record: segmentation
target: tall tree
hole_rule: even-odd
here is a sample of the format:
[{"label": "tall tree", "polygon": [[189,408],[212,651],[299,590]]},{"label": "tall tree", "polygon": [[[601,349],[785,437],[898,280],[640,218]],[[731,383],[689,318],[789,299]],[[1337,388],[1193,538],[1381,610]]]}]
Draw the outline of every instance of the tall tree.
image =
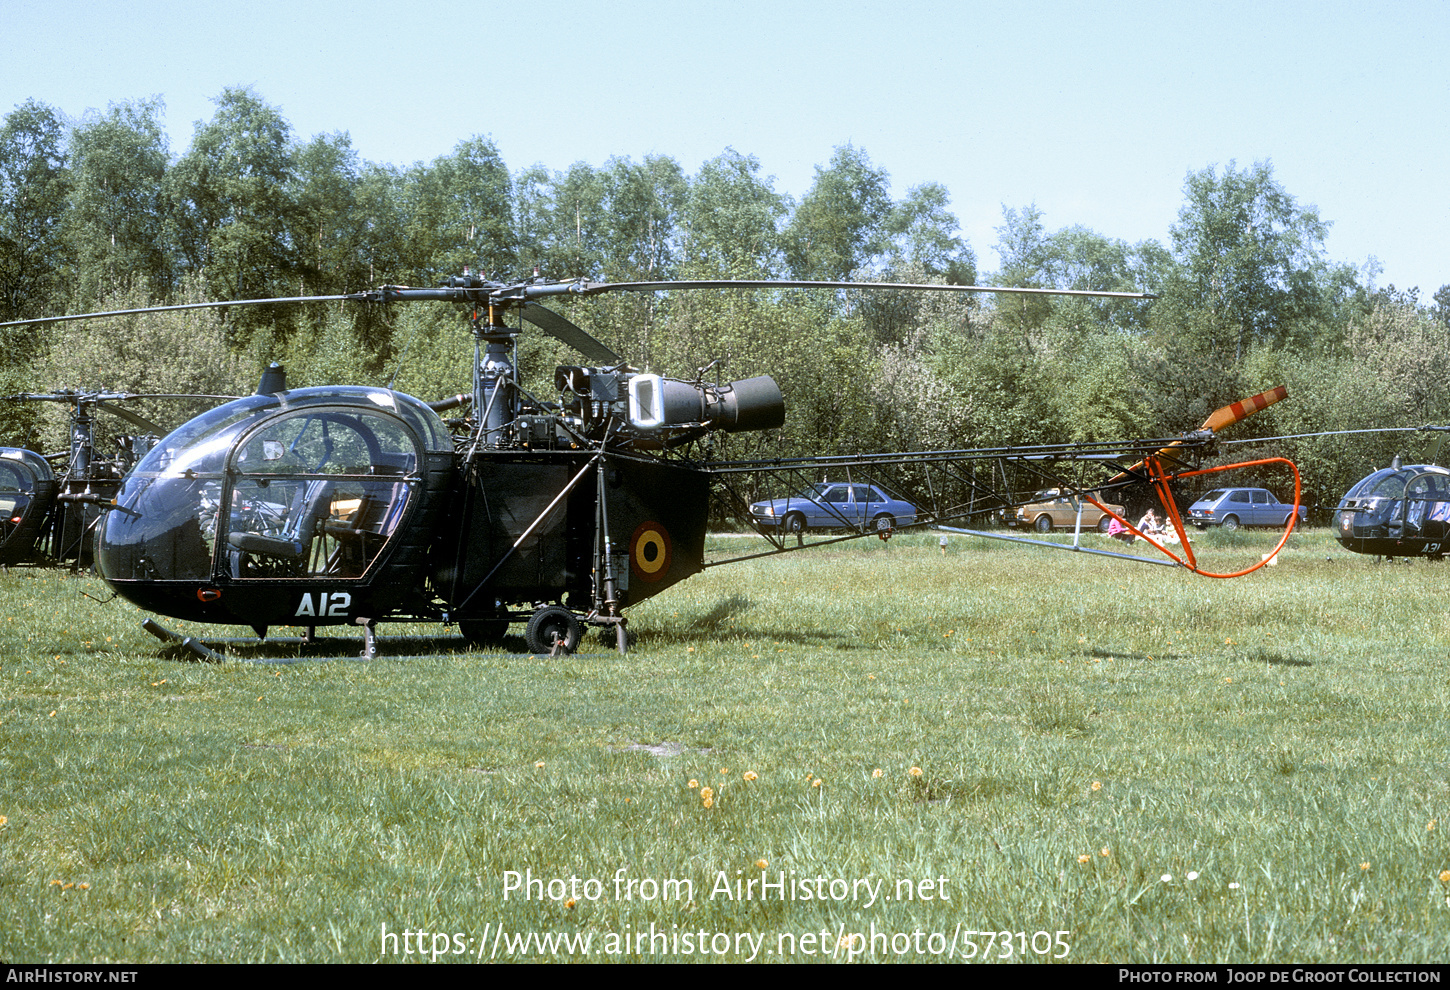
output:
[{"label": "tall tree", "polygon": [[677,260],[682,216],[689,192],[688,183],[678,163],[671,157],[651,155],[638,164],[627,158],[611,158],[604,171],[609,219],[607,277],[643,280],[657,280],[671,277]]},{"label": "tall tree", "polygon": [[1189,174],[1185,186],[1186,202],[1171,230],[1174,252],[1185,276],[1178,286],[1189,295],[1189,304],[1209,314],[1216,329],[1214,347],[1232,352],[1236,364],[1249,344],[1260,341],[1281,344],[1294,336],[1297,322],[1330,315],[1346,280],[1346,272],[1331,268],[1324,255],[1323,242],[1329,227],[1313,206],[1301,206],[1275,181],[1270,163],[1261,161],[1242,171],[1232,162],[1220,173],[1213,167]]},{"label": "tall tree", "polygon": [[903,262],[922,268],[932,277],[940,277],[953,284],[971,284],[976,279],[976,261],[974,253],[958,234],[959,226],[957,218],[948,209],[949,195],[945,187],[937,183],[928,183],[910,189],[905,199],[893,205],[885,221],[885,228],[892,241],[893,268]]},{"label": "tall tree", "polygon": [[190,149],[168,173],[165,189],[171,210],[171,222],[178,249],[190,270],[203,274],[215,298],[254,298],[286,293],[294,263],[293,247],[285,234],[292,226],[290,196],[294,167],[290,127],[279,112],[247,89],[227,89],[216,99],[217,111],[210,123],[198,123]]},{"label": "tall tree", "polygon": [[362,287],[368,283],[368,268],[364,243],[368,229],[356,205],[356,193],[362,177],[359,160],[347,134],[320,135],[294,150],[293,184],[288,194],[290,202],[288,238],[294,253],[295,271],[307,293],[332,294]]},{"label": "tall tree", "polygon": [[889,234],[885,226],[892,209],[886,171],[875,168],[865,152],[848,144],[836,149],[827,168],[817,167],[814,183],[795,210],[785,233],[786,262],[794,277],[806,279],[844,280],[857,270],[868,266],[889,248]]},{"label": "tall tree", "polygon": [[773,177],[761,178],[759,160],[727,148],[722,154],[705,162],[691,183],[684,221],[683,263],[690,277],[756,279],[773,277],[780,272],[780,224],[787,211],[785,198],[773,189]]},{"label": "tall tree", "polygon": [[72,181],[64,231],[74,271],[68,302],[72,309],[86,311],[101,298],[133,284],[157,297],[165,297],[172,285],[174,275],[164,244],[164,214],[161,190],[170,158],[160,118],[165,106],[157,99],[112,104],[105,114],[91,112],[73,132],[70,141]]},{"label": "tall tree", "polygon": [[58,282],[64,263],[62,224],[70,185],[64,122],[56,110],[32,99],[17,107],[0,125],[0,321],[40,315],[58,300]]},{"label": "tall tree", "polygon": [[510,175],[494,143],[488,138],[475,136],[460,143],[451,154],[437,158],[428,166],[411,169],[405,189],[406,230],[429,283],[461,272],[464,267],[498,276],[511,276],[518,262]]}]

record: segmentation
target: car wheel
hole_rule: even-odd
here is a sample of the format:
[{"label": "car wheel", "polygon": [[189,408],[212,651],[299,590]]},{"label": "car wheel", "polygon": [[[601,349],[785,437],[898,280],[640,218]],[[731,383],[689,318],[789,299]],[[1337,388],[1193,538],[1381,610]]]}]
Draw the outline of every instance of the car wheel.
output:
[{"label": "car wheel", "polygon": [[1098,532],[1104,534],[1108,533],[1111,527],[1112,517],[1104,514],[1100,519],[1097,525]]},{"label": "car wheel", "polygon": [[1034,527],[1038,533],[1050,533],[1053,528],[1053,522],[1050,516],[1044,514],[1035,519]]},{"label": "car wheel", "polygon": [[783,526],[786,533],[799,535],[805,531],[806,525],[804,516],[796,512],[792,512],[786,516]]},{"label": "car wheel", "polygon": [[458,623],[460,631],[467,642],[473,647],[488,647],[499,646],[506,634],[510,623],[505,618],[501,620],[463,620]]},{"label": "car wheel", "polygon": [[1292,514],[1285,517],[1281,527],[1287,529],[1294,520],[1294,516]]},{"label": "car wheel", "polygon": [[1222,520],[1221,527],[1226,531],[1232,532],[1237,531],[1240,527],[1239,518],[1233,515],[1229,515]]},{"label": "car wheel", "polygon": [[895,528],[896,522],[894,517],[887,513],[880,513],[872,521],[872,528],[878,532],[891,530]]},{"label": "car wheel", "polygon": [[553,652],[557,641],[562,645],[562,653],[571,654],[578,648],[582,632],[580,624],[572,612],[560,606],[548,606],[535,612],[528,621],[525,637],[529,651],[536,654],[548,654]]}]

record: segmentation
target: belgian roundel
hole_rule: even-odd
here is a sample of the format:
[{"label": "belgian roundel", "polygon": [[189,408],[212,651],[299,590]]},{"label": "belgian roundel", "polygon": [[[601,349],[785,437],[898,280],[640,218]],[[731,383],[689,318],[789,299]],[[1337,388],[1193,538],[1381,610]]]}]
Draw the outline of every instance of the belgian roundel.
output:
[{"label": "belgian roundel", "polygon": [[630,540],[630,559],[632,572],[639,579],[652,582],[662,579],[668,571],[671,561],[671,542],[668,532],[657,522],[647,521],[636,528]]}]

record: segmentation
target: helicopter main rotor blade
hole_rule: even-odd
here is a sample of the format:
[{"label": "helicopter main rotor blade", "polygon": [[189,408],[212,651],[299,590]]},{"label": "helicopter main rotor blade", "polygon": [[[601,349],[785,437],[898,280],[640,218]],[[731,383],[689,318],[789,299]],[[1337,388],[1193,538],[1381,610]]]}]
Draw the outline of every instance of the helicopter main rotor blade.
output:
[{"label": "helicopter main rotor blade", "polygon": [[95,406],[118,417],[150,434],[160,437],[166,435],[169,431],[162,428],[148,419],[122,407],[116,406],[99,400]]},{"label": "helicopter main rotor blade", "polygon": [[215,309],[255,305],[286,303],[303,303],[346,300],[353,297],[342,295],[332,295],[238,300],[146,307],[132,309],[46,317],[0,323],[0,327],[20,326],[151,313],[203,309]]},{"label": "helicopter main rotor blade", "polygon": [[[498,283],[468,278],[449,280],[456,283],[432,288],[387,285],[376,289],[338,295],[297,296],[181,304],[26,319],[0,323],[0,328],[152,313],[265,305],[349,301],[380,303],[412,301],[442,301],[468,304],[519,305],[540,298],[562,295],[589,296],[618,291],[643,292],[702,289],[818,289],[841,290],[905,290],[962,293],[984,293],[1126,299],[1157,299],[1153,293],[1035,288],[1027,287],[807,280],[689,280],[621,282],[592,282],[581,279],[549,283]],[[618,360],[618,355],[603,356],[604,351],[582,340],[588,334],[552,313],[558,323],[533,322],[549,333],[559,328],[565,336],[555,335],[585,353],[603,360]]]},{"label": "helicopter main rotor blade", "polygon": [[1157,295],[1149,293],[1035,288],[1027,287],[958,285],[915,283],[863,282],[807,280],[687,280],[599,283],[582,281],[523,287],[523,293],[526,298],[543,295],[568,294],[589,296],[614,291],[650,292],[677,289],[764,289],[905,290],[971,293],[991,293],[1133,299],[1157,299]]},{"label": "helicopter main rotor blade", "polygon": [[588,333],[560,315],[533,302],[526,302],[520,307],[523,318],[590,359],[612,365],[625,364],[625,359]]}]

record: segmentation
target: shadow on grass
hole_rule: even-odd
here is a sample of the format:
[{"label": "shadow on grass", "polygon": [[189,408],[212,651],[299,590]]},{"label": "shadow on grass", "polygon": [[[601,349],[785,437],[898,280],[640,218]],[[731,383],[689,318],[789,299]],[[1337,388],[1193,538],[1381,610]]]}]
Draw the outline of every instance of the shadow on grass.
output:
[{"label": "shadow on grass", "polygon": [[[333,660],[361,660],[364,643],[363,637],[315,636],[309,642],[297,637],[276,637],[265,640],[243,637],[198,638],[203,645],[219,654],[227,661],[266,663],[319,662]],[[425,658],[469,651],[466,641],[458,636],[378,636],[378,660]],[[161,647],[158,655],[163,659],[187,662],[204,662],[178,642]],[[523,637],[506,637],[504,645],[525,648]]]},{"label": "shadow on grass", "polygon": [[693,620],[688,627],[689,631],[704,632],[714,632],[719,630],[722,624],[749,609],[752,604],[748,597],[737,593],[720,600],[708,613]]}]

